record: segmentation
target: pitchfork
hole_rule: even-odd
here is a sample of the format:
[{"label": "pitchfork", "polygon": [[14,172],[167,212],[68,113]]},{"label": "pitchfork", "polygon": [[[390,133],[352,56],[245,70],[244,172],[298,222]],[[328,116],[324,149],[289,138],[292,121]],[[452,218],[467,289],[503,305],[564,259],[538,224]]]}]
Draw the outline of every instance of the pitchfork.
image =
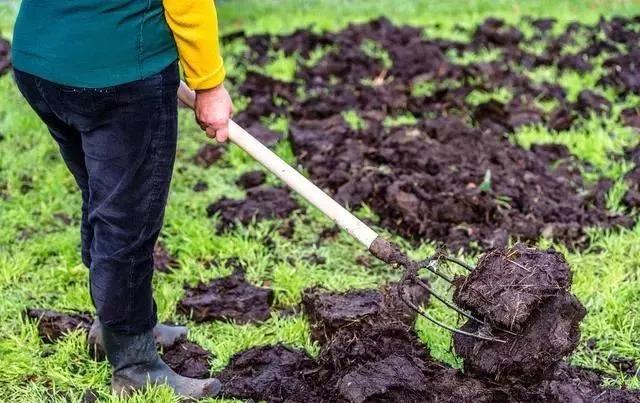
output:
[{"label": "pitchfork", "polygon": [[[286,184],[365,246],[370,253],[384,262],[405,269],[402,279],[398,284],[398,295],[407,306],[418,314],[437,325],[449,331],[463,335],[494,342],[505,342],[490,335],[471,333],[457,329],[435,319],[405,296],[404,288],[412,284],[416,284],[426,290],[434,297],[459,314],[481,325],[486,325],[483,321],[462,310],[437,293],[427,284],[418,277],[418,271],[424,268],[453,285],[453,280],[439,270],[438,265],[444,261],[452,262],[472,272],[473,268],[458,259],[444,255],[441,251],[422,261],[413,261],[395,245],[385,239],[339,204],[313,183],[285,162],[246,131],[234,122],[229,121],[229,139],[278,177]],[[182,81],[178,90],[178,97],[184,104],[193,109],[195,104],[195,93]],[[489,329],[489,326],[481,326],[482,329]]]}]

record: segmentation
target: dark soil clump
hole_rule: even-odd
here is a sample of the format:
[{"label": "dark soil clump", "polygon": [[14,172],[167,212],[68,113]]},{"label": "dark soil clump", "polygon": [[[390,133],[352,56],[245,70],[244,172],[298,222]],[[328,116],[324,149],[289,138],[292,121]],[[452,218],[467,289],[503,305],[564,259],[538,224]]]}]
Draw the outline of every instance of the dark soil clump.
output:
[{"label": "dark soil clump", "polygon": [[165,245],[161,242],[157,242],[154,248],[153,254],[154,268],[157,272],[167,273],[176,269],[179,265],[177,260],[171,255],[169,253]]},{"label": "dark soil clump", "polygon": [[[329,293],[314,289],[306,290],[303,296],[303,303],[304,311],[310,319],[313,339],[326,343],[333,339],[339,330],[348,330],[352,328],[358,331],[363,327],[379,321],[384,318],[403,324],[412,325],[416,315],[397,298],[397,285],[393,284],[384,288],[382,292],[375,290],[363,290],[344,293]],[[406,295],[417,305],[425,304],[429,297],[428,293],[418,286],[407,290]]]},{"label": "dark soil clump", "polygon": [[213,357],[212,353],[206,350],[197,344],[183,339],[180,339],[171,346],[164,349],[161,358],[166,362],[169,367],[179,374],[186,377],[201,379],[210,377],[210,362]]},{"label": "dark soil clump", "polygon": [[200,284],[194,287],[187,287],[185,295],[179,302],[177,308],[179,312],[189,316],[196,322],[223,320],[233,320],[239,323],[247,323],[264,321],[270,317],[270,307],[273,301],[273,291],[265,288],[256,287],[245,281],[244,272],[238,271],[229,276],[213,280],[207,284]]},{"label": "dark soil clump", "polygon": [[543,402],[587,402],[610,403],[635,403],[640,402],[640,392],[636,390],[615,389],[602,387],[603,374],[587,369],[572,367],[564,363],[560,363],[549,377],[536,385],[527,387],[515,386],[512,391],[513,396],[512,401],[525,402],[539,401]]},{"label": "dark soil clump", "polygon": [[25,311],[25,316],[38,321],[38,331],[41,338],[44,342],[51,343],[56,341],[72,331],[79,330],[88,332],[93,322],[91,315],[84,313],[65,313],[40,309],[30,308]]},{"label": "dark soil clump", "polygon": [[397,355],[392,355],[380,361],[367,363],[358,367],[344,376],[339,382],[337,386],[341,394],[347,401],[355,403],[374,402],[419,402],[428,390],[427,380],[420,368],[408,357]]},{"label": "dark soil clump", "polygon": [[530,249],[522,245],[518,245],[508,250],[491,250],[478,263],[477,267],[469,276],[457,278],[454,300],[460,307],[476,312],[490,323],[499,327],[517,332],[521,330],[521,325],[528,320],[534,310],[546,300],[564,292],[569,286],[571,279],[570,269],[560,253],[553,251],[542,253],[534,249]]},{"label": "dark soil clump", "polygon": [[534,311],[523,326],[519,334],[515,336],[490,328],[482,329],[474,322],[468,322],[461,329],[469,332],[491,334],[506,341],[506,343],[488,342],[456,334],[454,338],[455,352],[464,359],[465,371],[499,380],[512,380],[520,382],[535,382],[575,349],[580,339],[579,323],[587,312],[575,297],[568,293],[564,293],[543,304]]},{"label": "dark soil clump", "polygon": [[0,37],[0,76],[6,73],[10,70],[12,66],[11,59],[11,45],[9,41],[5,39]]},{"label": "dark soil clump", "polygon": [[224,152],[224,147],[216,144],[204,144],[198,151],[194,158],[194,163],[199,166],[204,168],[208,168],[221,158]]},{"label": "dark soil clump", "polygon": [[246,198],[243,200],[233,200],[225,197],[208,206],[207,212],[210,217],[219,212],[220,218],[219,229],[224,229],[232,227],[237,222],[247,224],[254,220],[259,220],[279,218],[285,218],[300,207],[296,201],[292,199],[290,195],[286,190],[280,188],[264,187],[260,186],[254,188],[248,189]]},{"label": "dark soil clump", "polygon": [[233,356],[228,366],[223,371],[216,375],[223,383],[222,394],[244,399],[265,400],[269,402],[321,402],[322,392],[313,380],[307,381],[304,376],[307,372],[311,373],[315,368],[315,361],[303,351],[282,345],[276,345],[249,349]]},{"label": "dark soil clump", "polygon": [[[575,349],[580,339],[579,324],[587,311],[568,290],[571,280],[569,268],[562,256],[553,250],[543,252],[517,245],[511,249],[490,251],[480,261],[475,271],[465,279],[457,278],[454,301],[484,319],[487,324],[486,329],[470,319],[461,330],[495,335],[506,343],[488,342],[458,334],[454,336],[455,351],[464,358],[466,371],[495,379],[514,379],[520,382],[537,380]],[[518,335],[507,334],[504,329],[514,330]]]},{"label": "dark soil clump", "polygon": [[256,187],[263,184],[266,179],[266,174],[262,171],[257,170],[253,171],[246,172],[240,176],[236,182],[239,186],[245,189]]},{"label": "dark soil clump", "polygon": [[[361,24],[353,24],[338,32],[315,33],[300,29],[288,35],[247,37],[251,60],[265,62],[279,50],[299,55],[295,81],[286,83],[252,71],[238,90],[252,101],[238,117],[244,126],[260,125],[260,118],[282,117],[290,120],[290,140],[299,163],[309,172],[311,179],[351,208],[366,203],[382,218],[380,224],[416,241],[427,239],[443,242],[452,249],[505,247],[510,238],[526,242],[547,236],[576,248],[586,245],[586,227],[632,226],[632,218],[615,214],[585,198],[590,189],[583,182],[577,160],[569,159],[558,167],[540,159],[536,153],[513,144],[508,136],[523,125],[540,125],[559,131],[570,129],[592,114],[610,116],[613,104],[596,89],[583,90],[574,102],[568,100],[566,90],[557,82],[536,82],[521,71],[547,66],[578,71],[596,70],[599,55],[607,57],[602,85],[613,87],[621,94],[638,90],[636,22],[630,19],[603,20],[594,25],[570,24],[559,35],[548,29],[554,24],[547,19],[533,21],[534,36],[528,39],[520,28],[490,17],[472,31],[469,43],[423,37],[421,28],[396,25],[382,18]],[[500,51],[496,60],[462,65],[450,60],[449,54],[463,55],[487,48]],[[513,95],[509,101],[490,100],[475,106],[467,97],[474,91],[489,92],[504,89]],[[390,128],[385,119],[401,116],[414,118],[416,122]],[[341,116],[347,110],[355,112],[365,124],[349,126]],[[388,56],[386,62],[362,48],[372,43]],[[324,48],[329,50],[315,63],[307,63],[306,56]],[[415,94],[413,88],[421,82],[435,86],[424,94]],[[551,113],[542,109],[539,100],[558,103]],[[579,44],[578,36],[587,42],[584,48],[568,52],[567,46]],[[536,55],[527,50],[539,44],[544,51]],[[262,132],[261,126],[248,131]]]}]

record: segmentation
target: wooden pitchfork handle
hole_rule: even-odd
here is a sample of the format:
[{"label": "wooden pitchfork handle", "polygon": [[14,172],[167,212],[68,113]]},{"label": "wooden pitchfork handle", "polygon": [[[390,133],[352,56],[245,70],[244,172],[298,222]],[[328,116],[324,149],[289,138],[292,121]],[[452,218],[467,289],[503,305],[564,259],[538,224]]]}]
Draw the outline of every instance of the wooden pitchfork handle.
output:
[{"label": "wooden pitchfork handle", "polygon": [[[396,263],[391,255],[398,250],[391,250],[391,244],[382,238],[372,229],[339,204],[318,187],[289,165],[268,148],[262,144],[249,133],[233,121],[229,120],[229,139],[280,179],[291,188],[355,238],[375,256],[388,263]],[[178,90],[178,98],[187,106],[194,110],[196,94],[182,80]]]}]

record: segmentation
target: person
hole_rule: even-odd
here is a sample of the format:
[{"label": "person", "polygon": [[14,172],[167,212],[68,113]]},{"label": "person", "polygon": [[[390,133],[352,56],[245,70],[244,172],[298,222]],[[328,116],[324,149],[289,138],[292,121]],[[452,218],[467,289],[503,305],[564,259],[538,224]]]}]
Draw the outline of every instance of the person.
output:
[{"label": "person", "polygon": [[223,83],[225,72],[219,47],[216,9],[213,0],[95,0],[49,1],[23,0],[14,28],[13,58],[15,78],[18,88],[46,126],[57,143],[63,159],[74,177],[82,196],[81,255],[83,263],[89,267],[90,294],[98,316],[91,336],[102,344],[112,368],[111,389],[117,393],[126,394],[153,384],[166,384],[179,395],[194,398],[217,395],[221,383],[215,379],[197,380],[178,376],[159,358],[155,343],[174,339],[184,334],[184,329],[158,325],[151,285],[153,273],[153,249],[162,225],[176,152],[177,132],[177,90],[179,83],[179,61],[187,84],[197,92],[195,106],[196,119],[208,136],[222,142],[227,139],[232,103]]}]

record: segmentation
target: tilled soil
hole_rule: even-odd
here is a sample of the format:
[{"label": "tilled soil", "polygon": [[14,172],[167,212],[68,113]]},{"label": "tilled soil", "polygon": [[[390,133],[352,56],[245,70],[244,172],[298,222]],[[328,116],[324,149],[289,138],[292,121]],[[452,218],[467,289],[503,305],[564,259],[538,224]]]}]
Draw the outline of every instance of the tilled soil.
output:
[{"label": "tilled soil", "polygon": [[210,217],[218,213],[220,221],[218,229],[223,230],[234,226],[236,223],[247,224],[254,220],[258,221],[268,219],[285,218],[300,207],[285,189],[278,188],[260,186],[247,189],[247,194],[245,199],[235,200],[224,197],[208,206],[207,213]]},{"label": "tilled soil", "polygon": [[66,313],[53,311],[42,309],[30,308],[25,311],[25,316],[38,322],[38,332],[41,338],[45,342],[50,343],[54,342],[63,337],[68,333],[77,330],[88,332],[93,322],[91,315],[84,313]]},{"label": "tilled soil", "polygon": [[245,189],[256,187],[263,184],[266,179],[266,174],[262,171],[257,170],[253,171],[249,171],[244,173],[240,176],[236,182],[237,185]]},{"label": "tilled soil", "polygon": [[213,358],[213,354],[197,344],[186,340],[180,339],[170,346],[163,349],[161,356],[168,366],[180,375],[192,378],[204,379],[210,377],[210,362]]},{"label": "tilled soil", "polygon": [[[552,250],[543,252],[520,245],[508,249],[490,251],[480,260],[476,269],[464,280],[458,279],[453,300],[485,321],[485,327],[470,319],[461,330],[490,334],[503,339],[505,343],[488,342],[459,334],[454,335],[455,352],[464,359],[465,371],[496,379],[513,379],[519,382],[528,380],[537,381],[556,364],[575,349],[580,339],[579,323],[586,314],[585,308],[569,291],[571,280],[570,270],[562,255]],[[505,329],[513,331],[518,335],[505,333]]]},{"label": "tilled soil", "polygon": [[222,320],[232,320],[240,323],[259,322],[270,318],[270,308],[273,301],[273,290],[254,286],[246,281],[242,270],[237,270],[232,275],[214,280],[206,284],[201,283],[193,287],[186,287],[185,295],[178,303],[177,310],[198,322]]},{"label": "tilled soil", "polygon": [[9,41],[5,39],[0,37],[0,76],[6,73],[10,70],[12,66],[11,59],[11,45]]},{"label": "tilled soil", "polygon": [[[303,306],[311,326],[313,339],[320,344],[320,353],[315,360],[302,351],[281,345],[252,348],[234,356],[229,366],[218,375],[223,381],[224,395],[271,402],[319,402],[324,401],[357,403],[372,402],[524,402],[538,401],[559,402],[639,402],[640,394],[636,391],[607,389],[602,386],[603,374],[569,366],[563,360],[575,347],[579,339],[578,324],[586,312],[579,301],[568,292],[571,280],[569,269],[562,256],[553,251],[537,251],[517,245],[513,248],[487,252],[468,279],[457,279],[456,298],[463,299],[467,307],[478,315],[485,314],[497,323],[516,318],[520,335],[516,337],[494,328],[482,329],[486,333],[499,337],[508,343],[487,342],[456,335],[454,341],[456,350],[464,359],[465,371],[456,370],[431,358],[427,349],[419,340],[413,328],[414,316],[399,302],[395,285],[389,285],[380,291],[366,290],[332,293],[310,288],[304,293]],[[528,301],[526,315],[515,314],[514,298]],[[426,302],[427,294],[410,289],[408,295],[418,304]],[[478,330],[471,322],[461,328],[468,331]],[[530,277],[522,276],[521,270],[529,271]],[[500,270],[505,271],[500,279],[495,278]]]},{"label": "tilled soil", "polygon": [[[465,43],[424,37],[420,28],[394,25],[386,19],[351,25],[338,33],[314,33],[300,29],[288,35],[247,37],[249,63],[266,63],[277,50],[300,55],[294,82],[286,83],[251,71],[238,90],[251,101],[240,116],[245,124],[278,115],[290,120],[290,140],[297,158],[313,179],[345,205],[356,206],[366,202],[381,218],[380,224],[414,240],[428,239],[445,242],[451,249],[503,247],[510,237],[531,242],[542,236],[551,237],[577,248],[585,244],[585,227],[632,226],[633,219],[608,212],[603,205],[593,205],[575,162],[570,155],[549,162],[534,149],[525,150],[509,142],[509,134],[522,125],[540,124],[559,131],[573,128],[581,118],[591,114],[610,115],[612,106],[599,88],[582,90],[574,101],[567,98],[567,90],[553,82],[536,82],[521,72],[543,66],[555,66],[562,70],[593,71],[600,57],[605,58],[601,87],[613,87],[621,97],[628,93],[638,93],[640,77],[634,57],[637,52],[637,20],[615,18],[592,25],[569,24],[563,33],[552,35],[546,20],[524,20],[534,28],[532,37],[498,19],[488,19],[470,34],[471,40]],[[499,50],[497,61],[456,64],[449,55],[473,53],[486,48]],[[506,88],[514,97],[505,104],[494,99],[475,105],[466,97],[474,91],[491,91]],[[391,128],[384,124],[386,118],[409,114],[418,122]],[[353,128],[342,117],[343,111],[355,111],[366,127]],[[322,49],[327,50],[317,63],[308,63],[305,56]],[[546,113],[535,100],[552,101],[557,105]],[[416,86],[433,86],[424,95],[413,91]],[[632,110],[623,115],[623,121],[633,125]],[[582,50],[567,52],[567,47],[584,43]],[[534,45],[544,48],[539,55],[527,51]],[[367,50],[372,42],[379,50],[376,54]],[[381,54],[389,57],[386,65]]]},{"label": "tilled soil", "polygon": [[216,144],[206,144],[201,147],[193,158],[194,163],[199,166],[204,168],[208,168],[216,162],[223,156],[224,152],[224,147],[220,145]]},{"label": "tilled soil", "polygon": [[157,272],[168,273],[179,267],[178,262],[167,250],[165,245],[161,242],[157,242],[154,248],[153,254],[154,268]]},{"label": "tilled soil", "polygon": [[562,254],[554,251],[547,251],[543,253],[519,244],[507,250],[495,249],[484,255],[473,272],[466,277],[455,278],[456,287],[453,300],[458,306],[474,312],[496,327],[518,332],[541,303],[566,291],[571,281],[571,272]]}]

